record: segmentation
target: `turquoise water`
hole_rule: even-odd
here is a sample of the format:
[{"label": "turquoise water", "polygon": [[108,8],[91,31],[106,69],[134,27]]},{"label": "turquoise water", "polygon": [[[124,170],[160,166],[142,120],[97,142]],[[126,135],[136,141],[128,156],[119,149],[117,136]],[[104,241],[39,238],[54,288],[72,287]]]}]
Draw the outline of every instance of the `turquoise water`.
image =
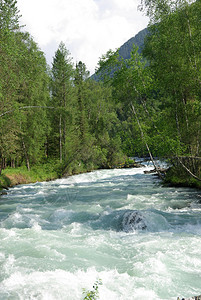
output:
[{"label": "turquoise water", "polygon": [[0,197],[0,299],[38,299],[52,300],[57,299],[78,300],[83,299],[83,288],[91,290],[95,281],[100,278],[103,284],[99,288],[100,300],[167,299],[177,299],[177,296],[188,297],[201,294],[201,196],[198,191],[184,188],[165,188],[160,185],[158,179],[150,174],[145,175],[143,170],[149,170],[151,166],[135,169],[101,170],[86,174],[78,175],[56,181],[17,186],[9,190],[7,195]]}]

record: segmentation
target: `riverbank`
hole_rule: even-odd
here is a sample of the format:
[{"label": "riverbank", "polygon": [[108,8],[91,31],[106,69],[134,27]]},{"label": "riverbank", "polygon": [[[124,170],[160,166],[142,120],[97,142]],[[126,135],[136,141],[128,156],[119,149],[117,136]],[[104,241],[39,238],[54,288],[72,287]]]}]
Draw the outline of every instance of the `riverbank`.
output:
[{"label": "riverbank", "polygon": [[7,189],[16,185],[22,184],[26,184],[38,182],[47,181],[53,180],[61,177],[61,170],[58,164],[47,163],[41,165],[33,166],[29,172],[25,166],[24,166],[16,168],[8,168],[2,171],[2,173],[0,176],[0,191],[4,190],[2,189]]},{"label": "riverbank", "polygon": [[[83,173],[87,173],[96,170],[94,169],[87,169],[82,167],[78,167],[73,169],[68,170],[67,172],[63,173],[62,167],[60,163],[53,161],[55,162],[50,162],[40,165],[33,166],[29,172],[25,166],[14,168],[8,168],[2,171],[2,175],[0,175],[0,195],[6,192],[2,192],[3,189],[7,189],[14,186],[21,184],[26,184],[45,181],[49,181],[63,177],[66,177]],[[184,173],[178,172],[175,168],[171,167],[165,172],[164,181],[164,185],[174,187],[187,187],[201,189],[201,182],[198,181]],[[110,168],[137,168],[142,166],[142,165],[130,160],[117,166],[107,167]],[[149,173],[154,172],[154,170],[147,172]]]},{"label": "riverbank", "polygon": [[191,176],[182,168],[178,169],[174,167],[170,167],[167,171],[165,176],[164,179],[164,183],[172,187],[187,187],[201,189],[201,181],[199,181],[195,179]]},{"label": "riverbank", "polygon": [[[74,164],[73,167],[64,168],[58,161],[50,161],[47,163],[33,166],[29,172],[26,167],[27,166],[23,166],[16,168],[11,168],[9,167],[2,171],[2,173],[0,176],[0,191],[20,184],[26,184],[45,181],[49,181],[63,177],[66,177],[79,174],[86,173],[102,168],[100,167],[87,167],[83,164]],[[103,169],[111,169],[118,168],[116,169],[125,168],[138,168],[142,166],[141,164],[137,163],[131,159],[127,159],[125,162],[114,166],[107,166]]]}]

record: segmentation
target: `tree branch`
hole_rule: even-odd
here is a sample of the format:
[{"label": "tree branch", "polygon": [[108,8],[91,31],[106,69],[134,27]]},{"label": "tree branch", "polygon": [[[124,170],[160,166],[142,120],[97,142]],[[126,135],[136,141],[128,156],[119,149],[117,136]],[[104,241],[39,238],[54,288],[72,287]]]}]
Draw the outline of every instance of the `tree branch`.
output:
[{"label": "tree branch", "polygon": [[178,157],[177,158],[179,162],[182,166],[192,177],[201,182],[201,178],[200,178],[195,175],[183,164],[182,160]]},{"label": "tree branch", "polygon": [[136,118],[138,125],[139,128],[141,133],[142,140],[143,140],[145,144],[151,160],[153,164],[156,171],[161,179],[163,180],[163,176],[162,176],[158,166],[156,164],[154,160],[149,147],[146,141],[143,130],[142,129],[138,116],[134,106],[132,102],[131,103],[131,107],[134,114]]},{"label": "tree branch", "polygon": [[18,109],[19,110],[28,109],[35,108],[39,108],[54,109],[59,109],[54,107],[48,106],[24,106],[22,107],[16,108],[5,112],[1,114],[0,113],[0,117],[4,116],[5,115],[13,112]]}]

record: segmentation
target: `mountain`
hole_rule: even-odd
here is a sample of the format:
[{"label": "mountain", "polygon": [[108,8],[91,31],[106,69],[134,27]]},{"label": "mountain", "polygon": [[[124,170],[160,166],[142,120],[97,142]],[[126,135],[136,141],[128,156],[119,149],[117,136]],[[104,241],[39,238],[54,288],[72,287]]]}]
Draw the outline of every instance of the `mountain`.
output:
[{"label": "mountain", "polygon": [[[146,28],[142,30],[141,30],[138,34],[131,38],[126,42],[119,48],[119,55],[124,59],[128,59],[130,58],[130,54],[134,43],[139,49],[139,51],[140,55],[143,49],[144,41],[144,40],[146,36],[148,33],[148,29]],[[96,81],[99,81],[100,75],[99,76],[96,74],[94,74],[90,77]]]},{"label": "mountain", "polygon": [[130,54],[134,43],[138,48],[139,46],[139,53],[141,53],[143,49],[144,41],[144,40],[148,33],[148,29],[146,28],[142,30],[136,35],[130,39],[121,46],[119,50],[119,55],[125,59],[129,59],[130,58]]}]

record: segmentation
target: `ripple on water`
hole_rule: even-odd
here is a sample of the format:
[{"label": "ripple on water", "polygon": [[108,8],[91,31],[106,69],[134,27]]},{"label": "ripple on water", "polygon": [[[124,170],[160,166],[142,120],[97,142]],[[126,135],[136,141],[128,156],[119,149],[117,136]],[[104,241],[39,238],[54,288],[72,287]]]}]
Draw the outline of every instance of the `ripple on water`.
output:
[{"label": "ripple on water", "polygon": [[143,175],[145,168],[138,169],[104,170],[75,176],[50,182],[33,184],[26,186],[19,186],[8,191],[8,195],[1,199],[0,206],[0,282],[0,299],[4,300],[11,299],[66,299],[76,300],[83,298],[82,289],[92,290],[95,281],[100,277],[103,283],[99,288],[100,300],[135,300],[143,299],[156,300],[160,299],[173,300],[179,295],[187,296],[200,294],[201,262],[201,210],[200,195],[196,190],[168,188],[160,187],[158,179],[150,175]]}]

